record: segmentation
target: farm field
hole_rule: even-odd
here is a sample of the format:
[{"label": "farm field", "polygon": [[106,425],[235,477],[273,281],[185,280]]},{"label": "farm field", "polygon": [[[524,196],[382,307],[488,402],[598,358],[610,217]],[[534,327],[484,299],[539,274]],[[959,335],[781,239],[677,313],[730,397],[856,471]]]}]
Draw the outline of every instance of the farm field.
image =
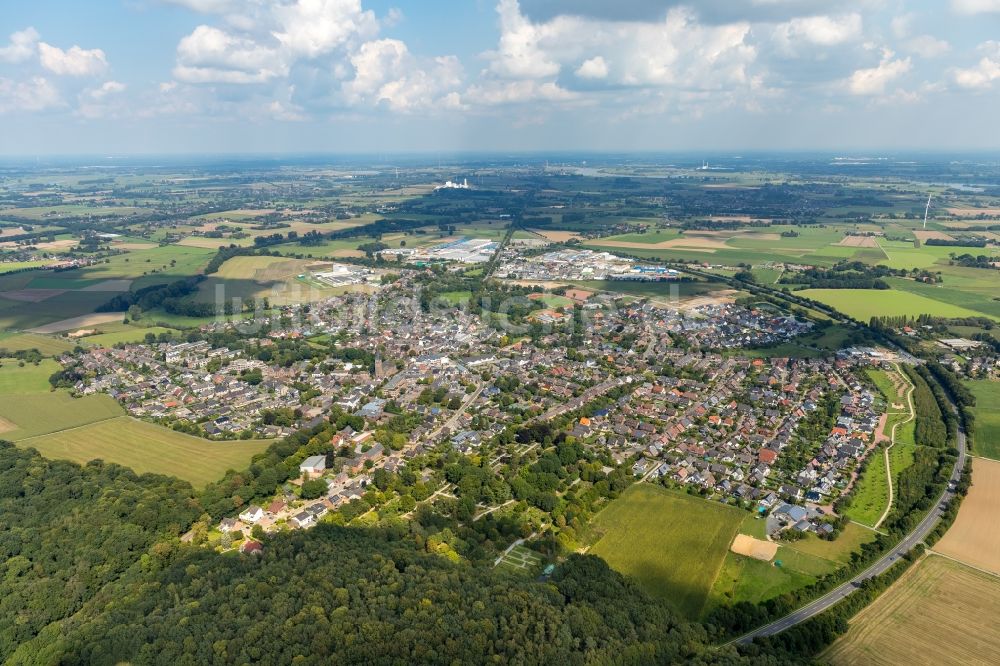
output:
[{"label": "farm field", "polygon": [[957,318],[982,316],[982,313],[960,306],[931,299],[917,294],[893,290],[837,289],[806,289],[795,294],[822,302],[859,321],[868,322],[873,316],[907,316],[916,317],[922,314]]},{"label": "farm field", "polygon": [[1000,462],[978,458],[972,460],[972,485],[959,510],[958,516],[943,538],[933,546],[934,550],[971,565],[1000,575],[1000,530],[996,529],[997,516],[1000,512]]},{"label": "farm field", "polygon": [[694,282],[643,282],[582,280],[572,282],[572,286],[578,288],[590,291],[604,291],[624,294],[641,298],[663,299],[670,298],[675,288],[679,298],[709,295],[724,291],[735,297],[738,292],[732,291],[727,283],[700,281]]},{"label": "farm field", "polygon": [[51,356],[70,351],[75,347],[75,342],[55,337],[26,333],[0,333],[0,350],[6,350],[10,352],[22,351],[37,349],[41,354]]},{"label": "farm field", "polygon": [[649,593],[665,599],[688,618],[698,618],[739,526],[748,514],[738,509],[717,504],[647,484],[635,484],[598,514],[593,521],[593,531],[601,537],[588,551],[605,559],[612,568],[635,579]]},{"label": "farm field", "polygon": [[5,438],[16,442],[23,439],[64,430],[123,415],[125,412],[115,400],[103,394],[74,398],[63,390],[42,393],[5,395],[0,402],[0,430]]},{"label": "farm field", "polygon": [[51,389],[47,378],[60,369],[59,363],[49,359],[42,360],[37,366],[31,363],[25,363],[22,367],[16,359],[0,358],[0,396],[4,396],[20,394],[43,393],[47,392]]},{"label": "farm field", "polygon": [[850,630],[819,656],[819,662],[840,666],[856,664],[905,664],[941,666],[996,663],[995,649],[1000,640],[1000,627],[995,620],[1000,614],[1000,579],[931,554],[915,565],[874,602],[850,620]]},{"label": "farm field", "polygon": [[149,333],[157,336],[164,333],[176,334],[176,330],[158,326],[154,326],[146,328],[131,327],[123,330],[118,330],[80,338],[80,343],[84,345],[101,346],[112,346],[119,343],[133,343],[142,342]]},{"label": "farm field", "polygon": [[[1000,383],[988,380],[975,380],[967,383],[976,398],[976,405],[974,409],[976,430],[973,448],[976,455],[1000,461]],[[0,340],[0,348],[4,342]]]},{"label": "farm field", "polygon": [[122,416],[71,430],[18,441],[18,446],[35,448],[44,456],[55,459],[67,459],[82,464],[94,459],[100,459],[129,467],[138,473],[157,473],[175,476],[189,482],[196,487],[201,487],[223,476],[228,469],[245,469],[253,456],[266,450],[271,441],[259,441],[214,442],[184,434],[153,424]]}]

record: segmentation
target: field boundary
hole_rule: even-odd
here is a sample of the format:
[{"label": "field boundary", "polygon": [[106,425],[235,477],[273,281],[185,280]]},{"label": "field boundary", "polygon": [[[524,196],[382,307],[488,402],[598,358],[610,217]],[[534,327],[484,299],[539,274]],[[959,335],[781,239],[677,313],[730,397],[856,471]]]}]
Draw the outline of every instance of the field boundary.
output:
[{"label": "field boundary", "polygon": [[885,521],[892,509],[894,498],[893,484],[889,453],[896,443],[897,428],[910,422],[915,418],[915,412],[912,400],[912,397],[915,387],[910,379],[901,369],[898,363],[893,363],[894,367],[899,376],[901,376],[909,386],[906,396],[909,415],[905,421],[893,423],[889,445],[883,449],[883,453],[888,485],[888,499],[886,509],[876,523],[872,526],[874,530],[878,530],[882,523]]}]

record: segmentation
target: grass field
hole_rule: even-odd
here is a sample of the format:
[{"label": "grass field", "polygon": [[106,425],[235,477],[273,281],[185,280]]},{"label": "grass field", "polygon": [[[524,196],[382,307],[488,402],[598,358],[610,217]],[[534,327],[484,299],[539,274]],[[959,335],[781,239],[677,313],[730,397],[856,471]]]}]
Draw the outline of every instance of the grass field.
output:
[{"label": "grass field", "polygon": [[37,365],[26,363],[21,367],[16,359],[0,358],[0,396],[49,392],[50,388],[48,377],[59,370],[61,366],[53,360],[45,359]]},{"label": "grass field", "polygon": [[42,354],[51,356],[70,351],[75,347],[75,342],[56,337],[24,333],[0,333],[0,350],[6,350],[10,352],[21,351],[36,349]]},{"label": "grass field", "polygon": [[184,434],[153,424],[124,416],[71,430],[55,433],[17,442],[18,446],[34,448],[48,458],[71,460],[82,464],[94,459],[100,459],[130,467],[139,474],[148,472],[172,475],[190,482],[194,487],[201,487],[221,477],[228,469],[241,469],[247,466],[254,455],[262,452],[270,445],[270,441],[213,442]]},{"label": "grass field", "polygon": [[860,321],[867,322],[874,316],[901,316],[905,315],[914,317],[924,314],[936,316],[957,318],[981,316],[983,313],[953,304],[935,300],[913,293],[894,290],[832,289],[809,289],[794,293],[801,296],[822,302]]},{"label": "grass field", "polygon": [[42,393],[5,395],[0,402],[0,430],[6,430],[2,434],[4,438],[14,441],[85,425],[123,415],[124,411],[115,400],[103,394],[74,398],[64,391],[55,391]]},{"label": "grass field", "polygon": [[104,346],[112,346],[119,343],[131,343],[142,342],[147,334],[159,335],[163,333],[177,334],[176,330],[158,326],[144,328],[128,328],[124,330],[119,330],[86,337],[80,339],[81,344],[85,345]]},{"label": "grass field", "polygon": [[[975,380],[967,383],[976,398],[976,405],[974,409],[976,430],[975,434],[974,449],[974,454],[1000,461],[1000,383],[988,380]],[[0,340],[0,347],[4,342]]]},{"label": "grass field", "polygon": [[972,487],[960,507],[958,516],[943,538],[934,546],[935,550],[973,566],[988,570],[1000,575],[1000,530],[996,530],[997,518],[1000,513],[1000,462],[977,458],[972,460]]},{"label": "grass field", "polygon": [[924,664],[940,666],[996,663],[996,647],[1000,642],[1000,625],[995,621],[1000,615],[1000,579],[974,570],[941,557],[928,556],[903,575],[889,590],[851,620],[849,631],[818,657],[818,662],[841,666],[860,664]]},{"label": "grass field", "polygon": [[612,568],[636,579],[645,590],[668,601],[688,618],[695,618],[699,616],[737,530],[747,514],[740,510],[647,484],[635,484],[598,514],[592,524],[595,533],[601,536],[588,552],[604,558]]}]

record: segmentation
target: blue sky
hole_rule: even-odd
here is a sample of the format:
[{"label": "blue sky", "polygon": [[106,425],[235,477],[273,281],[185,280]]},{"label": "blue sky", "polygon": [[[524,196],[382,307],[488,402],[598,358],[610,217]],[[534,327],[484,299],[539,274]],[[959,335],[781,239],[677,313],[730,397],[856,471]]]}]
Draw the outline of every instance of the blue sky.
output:
[{"label": "blue sky", "polygon": [[462,2],[430,0],[38,0],[6,3],[0,17],[0,155],[191,152],[369,152],[702,150],[797,149],[801,150],[1000,149],[1000,0],[839,0],[835,3],[817,0],[469,0]]}]

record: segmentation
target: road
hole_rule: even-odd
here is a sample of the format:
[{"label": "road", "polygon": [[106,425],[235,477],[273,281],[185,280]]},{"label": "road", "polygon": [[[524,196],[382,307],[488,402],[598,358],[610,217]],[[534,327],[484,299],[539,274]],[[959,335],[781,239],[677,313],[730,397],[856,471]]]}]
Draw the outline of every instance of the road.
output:
[{"label": "road", "polygon": [[742,636],[730,642],[743,644],[751,642],[754,638],[774,635],[790,628],[826,610],[856,591],[856,584],[882,574],[925,538],[939,522],[943,513],[942,506],[954,498],[953,485],[957,485],[964,469],[967,456],[965,431],[960,428],[958,435],[958,456],[947,487],[932,509],[916,527],[899,543],[884,556],[858,575],[819,598],[782,618]]},{"label": "road", "polygon": [[578,409],[598,396],[603,394],[615,388],[625,385],[634,381],[634,377],[628,376],[608,379],[601,383],[585,390],[581,395],[566,402],[550,409],[540,416],[536,417],[531,421],[548,421],[568,412]]},{"label": "road", "polygon": [[449,429],[449,434],[459,419],[478,398],[485,388],[485,384],[480,383],[473,394],[469,395],[458,410],[444,423],[429,434],[427,439],[430,441],[435,441],[445,429]]}]

